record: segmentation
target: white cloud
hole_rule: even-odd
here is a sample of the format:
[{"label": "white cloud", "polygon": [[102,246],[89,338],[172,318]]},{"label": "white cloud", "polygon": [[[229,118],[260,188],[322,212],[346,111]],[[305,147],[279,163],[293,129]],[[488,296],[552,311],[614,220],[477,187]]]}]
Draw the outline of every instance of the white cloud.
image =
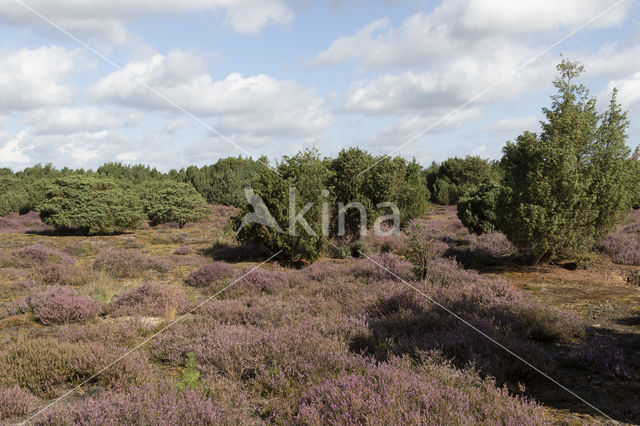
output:
[{"label": "white cloud", "polygon": [[534,114],[530,116],[527,116],[508,118],[500,120],[486,127],[485,130],[491,134],[504,135],[506,134],[521,133],[525,130],[533,131],[535,132],[540,128],[539,122],[540,118]]},{"label": "white cloud", "polygon": [[[310,64],[314,66],[333,65],[357,58],[361,67],[368,69],[393,68],[424,65],[434,58],[443,55],[451,57],[461,53],[475,50],[490,53],[490,48],[484,41],[536,34],[541,37],[558,37],[557,30],[575,28],[592,18],[612,4],[611,0],[545,0],[525,2],[505,0],[446,0],[429,14],[420,12],[408,17],[399,27],[391,27],[388,19],[377,20],[365,26],[353,35],[342,37],[334,41],[327,50],[321,52]],[[628,5],[621,4],[590,25],[589,29],[607,27],[620,24],[624,19]]]},{"label": "white cloud", "polygon": [[61,108],[56,108],[40,109],[31,113],[26,119],[27,123],[31,126],[34,134],[71,134],[83,131],[97,131],[117,127],[121,125],[121,121],[109,113],[94,106],[85,107],[69,108],[65,107]]},{"label": "white cloud", "polygon": [[164,96],[192,113],[205,117],[214,115],[219,121],[218,129],[224,133],[246,133],[260,135],[287,136],[297,137],[314,134],[324,129],[333,122],[332,116],[324,110],[324,100],[317,97],[313,89],[303,87],[292,81],[281,81],[267,75],[261,74],[244,78],[240,73],[232,73],[223,79],[216,81],[204,70],[193,52],[173,51],[165,56],[158,54],[128,63],[123,71],[117,71],[105,77],[88,89],[88,93],[94,100],[148,110],[177,111],[176,107],[129,76],[134,75],[136,79],[155,89]]},{"label": "white cloud", "polygon": [[[72,33],[82,36],[93,36],[112,43],[125,43],[129,38],[125,26],[126,21],[157,15],[173,15],[183,13],[200,13],[207,12],[216,14],[222,11],[225,15],[225,21],[235,32],[248,34],[258,33],[268,25],[288,23],[292,18],[291,9],[281,0],[189,0],[185,1],[165,0],[42,0],[30,0],[25,3],[39,13]],[[33,26],[51,31],[51,25],[17,2],[5,1],[0,4],[0,21],[6,24],[22,26]]]},{"label": "white cloud", "polygon": [[632,113],[640,114],[640,72],[637,72],[625,78],[617,79],[610,81],[607,87],[599,98],[603,102],[608,102],[614,87],[618,89],[618,94],[617,101],[622,105],[624,109],[630,109]]},{"label": "white cloud", "polygon": [[0,159],[2,164],[4,165],[12,163],[28,163],[31,158],[24,154],[25,146],[23,142],[28,133],[28,130],[23,130],[10,140],[0,147]]},{"label": "white cloud", "polygon": [[432,114],[409,114],[404,116],[390,125],[386,126],[372,136],[366,143],[370,146],[384,148],[388,150],[392,150],[413,140],[412,145],[408,145],[408,150],[399,150],[398,155],[406,154],[412,152],[420,142],[419,139],[424,135],[430,135],[452,131],[458,129],[481,116],[481,112],[480,108],[467,108],[449,116],[447,111],[442,110],[438,113],[434,111]]},{"label": "white cloud", "polygon": [[81,52],[76,50],[68,50],[61,47],[53,46],[34,49],[23,48],[18,50],[0,50],[0,103],[0,110],[8,111],[29,109],[46,105],[59,105],[69,103],[73,95],[73,89],[65,84],[66,80],[77,70]]},{"label": "white cloud", "polygon": [[[615,3],[610,0],[568,0],[560,1],[554,0],[520,1],[498,0],[472,0],[465,1],[459,13],[462,28],[473,33],[479,32],[489,34],[502,34],[515,35],[551,31],[561,28],[575,28],[590,20]],[[591,24],[590,28],[605,28],[619,24],[623,21],[629,4],[623,3],[613,8]]]},{"label": "white cloud", "polygon": [[538,90],[541,86],[550,82],[554,71],[550,57],[545,57],[511,75],[523,63],[533,55],[532,50],[503,42],[493,46],[491,53],[485,55],[478,51],[441,61],[427,71],[421,72],[408,71],[401,74],[388,74],[368,80],[362,80],[350,86],[344,106],[345,112],[361,112],[369,114],[388,114],[392,115],[414,113],[446,107],[454,109],[473,99],[476,104],[515,98],[529,91]]}]

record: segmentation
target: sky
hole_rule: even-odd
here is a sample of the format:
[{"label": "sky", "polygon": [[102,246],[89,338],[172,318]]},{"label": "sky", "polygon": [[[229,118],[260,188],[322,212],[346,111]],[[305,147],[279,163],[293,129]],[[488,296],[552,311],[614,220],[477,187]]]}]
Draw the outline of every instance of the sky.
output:
[{"label": "sky", "polygon": [[37,163],[51,163],[58,167],[94,169],[104,162],[143,163],[165,170],[213,163],[224,156],[268,156],[271,161],[309,147],[317,148],[323,156],[334,156],[344,147],[359,146],[377,155],[398,154],[426,165],[454,156],[476,155],[497,160],[505,143],[527,130],[538,131],[542,107],[549,105],[560,55],[582,62],[586,70],[582,81],[605,109],[614,87],[631,121],[628,144],[633,148],[640,143],[640,5],[634,0],[566,0],[562,1],[456,0],[431,1],[391,0],[0,0],[0,166],[18,170]]}]

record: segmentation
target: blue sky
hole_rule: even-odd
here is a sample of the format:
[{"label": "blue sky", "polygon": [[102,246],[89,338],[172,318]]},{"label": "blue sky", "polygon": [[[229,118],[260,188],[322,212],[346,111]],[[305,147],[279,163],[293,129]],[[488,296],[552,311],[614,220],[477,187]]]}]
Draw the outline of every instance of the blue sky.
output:
[{"label": "blue sky", "polygon": [[[541,107],[549,104],[555,68],[561,53],[584,64],[587,70],[583,80],[604,107],[614,85],[620,89],[619,99],[631,116],[629,146],[640,144],[640,33],[638,5],[634,0],[583,0],[518,2],[494,0],[384,1],[202,0],[175,2],[167,0],[83,0],[6,0],[0,8],[0,166],[20,169],[38,162],[61,166],[94,168],[106,161],[150,164],[164,170],[195,164],[208,164],[228,155],[266,155],[273,160],[313,145],[326,155],[335,155],[342,147],[358,145],[377,154],[388,154],[446,117],[436,126],[395,153],[424,163],[470,154],[498,159],[504,142],[527,130],[537,130]],[[25,4],[124,68],[120,71],[57,30],[23,5]],[[513,71],[601,13],[600,17],[517,72]],[[451,116],[446,115],[511,73],[503,82]],[[181,111],[176,105],[195,115],[198,121]],[[225,139],[211,132],[207,126],[224,135]],[[166,102],[154,90],[172,101]]]}]

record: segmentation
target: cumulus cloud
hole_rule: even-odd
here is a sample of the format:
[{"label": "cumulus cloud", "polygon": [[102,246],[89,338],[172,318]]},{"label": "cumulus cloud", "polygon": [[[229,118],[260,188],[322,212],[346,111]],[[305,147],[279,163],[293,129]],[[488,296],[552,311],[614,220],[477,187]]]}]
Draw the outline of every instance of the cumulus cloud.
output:
[{"label": "cumulus cloud", "polygon": [[73,88],[67,85],[67,80],[78,68],[82,53],[77,50],[70,50],[55,46],[32,49],[24,48],[16,50],[0,49],[0,99],[0,111],[7,111],[24,110],[47,105],[58,105],[70,103],[74,93]]},{"label": "cumulus cloud", "polygon": [[[570,0],[564,1],[546,0],[531,2],[521,2],[498,0],[446,0],[429,14],[420,12],[408,17],[399,27],[392,27],[388,18],[377,20],[363,27],[353,35],[339,38],[310,62],[312,66],[333,65],[355,59],[363,69],[377,69],[421,66],[438,56],[444,55],[451,56],[479,48],[487,40],[495,40],[534,34],[547,37],[556,30],[576,28],[613,4],[610,0]],[[628,5],[620,4],[591,24],[590,29],[608,27],[620,24],[624,19]]]},{"label": "cumulus cloud", "polygon": [[539,130],[540,126],[539,124],[540,118],[534,114],[530,116],[514,117],[500,120],[486,127],[485,129],[488,133],[502,136],[504,135],[519,134],[526,130],[535,132]]},{"label": "cumulus cloud", "polygon": [[120,126],[122,121],[111,114],[94,106],[84,107],[66,108],[68,107],[41,109],[32,112],[27,116],[25,120],[31,127],[33,134],[72,134],[83,131],[96,131],[103,130]]},{"label": "cumulus cloud", "polygon": [[[407,114],[391,124],[374,133],[367,142],[370,146],[392,150],[409,142],[417,144],[419,139],[425,134],[427,129],[429,134],[435,134],[453,131],[460,128],[466,124],[481,117],[481,109],[476,107],[462,110],[454,114],[447,115],[447,111],[442,110],[428,114]],[[398,155],[406,154],[407,153],[399,150]],[[413,145],[411,150],[416,149]]]},{"label": "cumulus cloud", "polygon": [[[189,0],[185,1],[163,0],[85,0],[81,1],[69,0],[30,0],[24,2],[34,10],[72,33],[83,36],[93,36],[112,43],[125,43],[129,37],[125,28],[125,23],[131,20],[153,16],[197,12],[224,13],[226,22],[235,32],[248,34],[258,33],[268,25],[288,23],[292,18],[292,10],[281,0]],[[28,26],[50,30],[50,24],[19,3],[10,1],[0,3],[0,22],[11,25]]]},{"label": "cumulus cloud", "polygon": [[614,88],[618,88],[618,94],[617,101],[626,109],[630,109],[633,114],[640,114],[640,72],[637,72],[624,78],[616,79],[610,81],[607,87],[599,97],[601,102],[607,102]]},{"label": "cumulus cloud", "polygon": [[538,90],[541,86],[550,82],[554,71],[552,63],[553,59],[548,56],[513,73],[522,64],[535,54],[533,50],[515,46],[507,41],[494,46],[486,55],[478,51],[441,61],[425,72],[408,71],[400,74],[387,74],[367,80],[361,80],[350,85],[344,105],[345,112],[360,112],[368,114],[388,114],[395,115],[413,113],[445,107],[454,109],[473,99],[476,104],[515,98],[527,92]]},{"label": "cumulus cloud", "polygon": [[[28,130],[23,130],[9,140],[4,144],[0,146],[0,159],[2,159],[2,163],[11,165],[13,163],[22,164],[30,162],[30,157],[24,153],[26,147],[23,142],[28,133]],[[2,136],[8,136],[6,133]]]},{"label": "cumulus cloud", "polygon": [[[156,54],[146,58],[132,61],[123,70],[111,73],[88,89],[89,96],[96,101],[149,110],[166,111],[177,111],[172,102],[192,113],[205,117],[215,116],[219,121],[218,129],[224,133],[240,133],[292,137],[311,135],[324,129],[333,122],[332,116],[325,111],[323,99],[317,97],[313,89],[304,87],[292,81],[281,81],[264,74],[245,77],[238,73],[232,73],[221,80],[215,80],[204,70],[194,53],[175,50],[166,55]],[[155,93],[139,83],[143,82],[163,96]]]}]

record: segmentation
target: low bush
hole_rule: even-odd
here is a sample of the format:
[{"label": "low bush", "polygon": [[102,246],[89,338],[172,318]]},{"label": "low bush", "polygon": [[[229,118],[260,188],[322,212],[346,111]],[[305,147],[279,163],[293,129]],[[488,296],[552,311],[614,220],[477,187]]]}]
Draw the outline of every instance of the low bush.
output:
[{"label": "low bush", "polygon": [[168,384],[146,385],[133,388],[129,392],[117,391],[108,391],[96,396],[90,397],[71,405],[55,407],[35,419],[35,424],[47,425],[52,424],[114,424],[149,425],[230,424],[242,424],[242,418],[233,407],[226,409],[196,390],[189,389],[179,390],[176,385]]},{"label": "low bush", "polygon": [[238,276],[239,281],[234,286],[234,288],[241,288],[250,290],[251,292],[256,291],[260,292],[273,293],[284,288],[287,288],[289,284],[286,272],[269,270],[263,267],[256,269],[250,268],[245,270],[240,274]]},{"label": "low bush", "polygon": [[446,244],[439,240],[436,234],[427,227],[417,223],[413,223],[407,230],[408,238],[406,253],[406,258],[414,264],[416,276],[421,279],[425,278],[428,272],[431,263],[435,258],[439,257],[445,252],[447,248]]},{"label": "low bush", "polygon": [[623,350],[617,346],[613,338],[605,336],[597,336],[574,348],[570,355],[571,360],[580,367],[596,372],[602,372],[625,379],[631,379],[637,374],[629,364],[627,357]]},{"label": "low bush", "polygon": [[229,278],[236,275],[235,269],[230,265],[224,262],[212,262],[214,263],[207,264],[201,267],[197,270],[190,273],[185,280],[186,283],[191,286],[200,288],[209,286],[216,282]]},{"label": "low bush", "polygon": [[131,315],[170,316],[183,312],[187,309],[188,303],[183,291],[179,286],[153,282],[146,282],[139,286],[124,292],[114,298],[109,305],[109,312],[116,316]]},{"label": "low bush", "polygon": [[38,268],[37,275],[42,283],[48,285],[58,284],[63,285],[80,286],[89,282],[92,278],[92,272],[71,264],[62,263],[60,264],[56,264],[48,265]]},{"label": "low bush", "polygon": [[139,198],[133,190],[120,187],[114,181],[93,176],[83,176],[77,175],[57,179],[46,191],[46,199],[39,205],[37,209],[43,222],[63,231],[76,230],[90,235],[99,234],[111,234],[121,232],[127,229],[135,229],[141,222],[144,216]]},{"label": "low bush", "polygon": [[168,181],[162,181],[151,185],[144,209],[151,225],[157,225],[176,221],[181,229],[186,223],[199,221],[209,215],[211,211],[206,203],[206,200],[194,189],[193,185],[187,183]]},{"label": "low bush", "polygon": [[43,324],[47,325],[56,324],[64,324],[83,321],[94,317],[100,313],[102,309],[101,304],[95,300],[86,298],[80,295],[75,289],[57,285],[48,288],[41,292],[35,293],[27,297],[26,302],[28,306],[33,312],[36,319]]},{"label": "low bush", "polygon": [[485,233],[479,236],[475,240],[475,248],[485,251],[491,255],[497,257],[509,255],[513,253],[518,249],[508,240],[506,236],[498,231],[493,232]]},{"label": "low bush", "polygon": [[[50,338],[17,341],[5,347],[0,353],[0,385],[5,386],[17,385],[42,398],[55,398],[65,386],[73,386],[93,376],[124,353],[126,349],[94,343],[81,343],[59,342]],[[145,352],[134,351],[94,378],[97,383],[105,387],[125,387],[146,382],[150,377]]]},{"label": "low bush", "polygon": [[192,253],[192,249],[188,246],[181,246],[177,248],[176,248],[173,254],[178,255],[188,255]]},{"label": "low bush", "polygon": [[159,259],[146,255],[139,251],[134,249],[107,249],[99,254],[94,261],[93,265],[93,269],[105,271],[115,277],[122,278],[133,278],[141,276],[147,270],[153,270],[161,272],[167,272],[172,266],[165,260]]},{"label": "low bush", "polygon": [[52,230],[52,228],[44,224],[40,219],[38,213],[31,211],[23,215],[20,215],[16,213],[12,213],[7,216],[0,217],[0,233],[4,234],[11,233],[19,233],[34,232]]},{"label": "low bush", "polygon": [[412,278],[413,267],[412,263],[399,257],[396,254],[386,253],[380,255],[372,254],[358,261],[354,262],[352,273],[355,277],[364,277],[373,281],[382,281],[408,279]]},{"label": "low bush", "polygon": [[14,386],[7,389],[0,389],[0,420],[12,417],[25,415],[34,409],[37,398],[30,393],[22,389],[18,386]]},{"label": "low bush", "polygon": [[607,237],[598,241],[596,245],[597,249],[607,254],[616,263],[630,265],[640,265],[640,223],[633,223],[614,232]]},{"label": "low bush", "polygon": [[[522,293],[512,288],[508,282],[499,279],[483,277],[476,272],[462,269],[452,260],[438,259],[432,263],[425,281],[412,283],[423,295],[402,290],[383,297],[367,311],[370,335],[354,340],[355,347],[383,360],[393,355],[416,355],[417,351],[439,350],[459,367],[473,361],[484,374],[490,374],[502,382],[532,379],[536,374],[527,366],[453,316],[451,312],[459,316],[516,353],[525,355],[527,359],[535,365],[546,365],[549,370],[554,368],[553,356],[546,348],[546,344],[572,341],[584,335],[584,324],[575,316],[537,305],[524,299]],[[449,312],[433,304],[432,299],[447,308]]]},{"label": "low bush", "polygon": [[[292,413],[295,423],[316,425],[331,424],[546,424],[544,412],[538,405],[524,399],[511,397],[506,389],[496,387],[491,379],[482,380],[474,370],[457,370],[448,365],[429,359],[422,362],[420,366],[414,367],[408,359],[395,359],[388,363],[370,366],[364,373],[356,373],[328,379],[306,390]],[[287,424],[291,419],[276,419]]]},{"label": "low bush", "polygon": [[316,378],[354,370],[365,366],[365,360],[358,356],[349,355],[344,342],[334,336],[325,336],[314,324],[288,325],[272,329],[259,329],[255,327],[236,325],[213,325],[210,317],[204,316],[185,323],[178,324],[157,337],[152,343],[151,354],[157,360],[174,364],[181,364],[189,351],[194,354],[198,370],[205,376],[217,375],[246,381],[252,387],[264,395],[283,396],[292,395],[303,388]]},{"label": "low bush", "polygon": [[0,266],[11,266],[23,268],[32,268],[53,263],[73,263],[73,260],[66,254],[54,248],[36,243],[31,245],[14,250],[4,260],[0,260]]}]

